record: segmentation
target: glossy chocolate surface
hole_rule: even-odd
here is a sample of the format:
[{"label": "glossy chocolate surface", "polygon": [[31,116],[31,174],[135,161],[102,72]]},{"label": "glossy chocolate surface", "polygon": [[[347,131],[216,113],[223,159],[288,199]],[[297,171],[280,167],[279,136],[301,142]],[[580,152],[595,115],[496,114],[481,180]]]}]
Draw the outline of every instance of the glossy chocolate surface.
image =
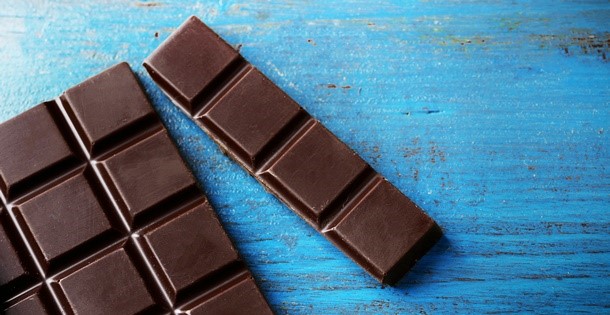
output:
[{"label": "glossy chocolate surface", "polygon": [[381,282],[393,284],[423,255],[427,252],[442,235],[441,228],[416,205],[378,174],[354,152],[305,111],[286,94],[243,58],[196,17],[191,17],[148,57],[144,65],[153,79],[175,103],[194,119],[225,151],[260,181],[263,185]]},{"label": "glossy chocolate surface", "polygon": [[[235,310],[234,305],[241,305],[243,311],[270,314],[270,309],[240,257],[147,99],[129,65],[122,63],[70,89],[56,100],[44,103],[0,125],[0,311],[9,314],[38,314],[42,313],[93,314],[178,313],[190,309]],[[235,296],[245,281],[251,285],[247,296]]]}]

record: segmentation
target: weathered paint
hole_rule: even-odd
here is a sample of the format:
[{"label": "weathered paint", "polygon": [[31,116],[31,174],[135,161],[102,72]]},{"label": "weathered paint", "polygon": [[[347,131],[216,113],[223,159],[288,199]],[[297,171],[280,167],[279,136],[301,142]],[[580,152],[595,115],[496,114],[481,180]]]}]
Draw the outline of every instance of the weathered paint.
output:
[{"label": "weathered paint", "polygon": [[[0,8],[0,120],[6,120],[115,63],[126,59],[134,67],[164,120],[275,310],[281,314],[321,314],[513,312],[570,313],[577,310],[593,313],[610,313],[610,50],[610,6],[608,1],[405,1],[393,0],[294,1],[290,0],[193,2],[189,1],[40,1],[4,0]],[[250,60],[438,221],[447,235],[397,287],[382,287],[272,196],[227,157],[154,86],[139,64],[171,31],[190,15],[198,15]]]}]

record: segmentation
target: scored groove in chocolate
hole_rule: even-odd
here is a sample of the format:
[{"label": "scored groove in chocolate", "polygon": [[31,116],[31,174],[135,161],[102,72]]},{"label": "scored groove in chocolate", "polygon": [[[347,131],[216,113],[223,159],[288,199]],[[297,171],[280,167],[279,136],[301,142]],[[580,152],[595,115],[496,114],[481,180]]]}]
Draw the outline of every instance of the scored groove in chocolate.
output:
[{"label": "scored groove in chocolate", "polygon": [[45,286],[39,286],[29,290],[28,294],[23,296],[23,297],[12,302],[6,315],[33,314],[52,314],[61,312],[54,304],[53,296]]},{"label": "scored groove in chocolate", "polygon": [[[251,279],[251,275],[222,228],[214,212],[178,153],[128,65],[122,63],[74,87],[53,102],[46,102],[7,122],[0,125],[0,146],[11,149],[13,155],[0,154],[0,312],[87,313],[132,313],[141,312],[164,313],[201,305],[195,301],[215,290],[218,283],[230,281],[237,276]],[[32,149],[19,143],[49,147],[49,155],[20,153]],[[257,294],[251,300],[257,305],[264,305],[263,313],[270,314],[271,310],[256,287]],[[145,240],[156,227],[165,233],[153,243]],[[174,261],[192,261],[205,256],[206,262],[176,265]],[[32,161],[30,168],[18,168],[20,158]],[[166,271],[171,270],[167,279],[163,280]],[[188,214],[188,219],[177,220]]]},{"label": "scored groove in chocolate", "polygon": [[260,174],[278,159],[281,153],[285,151],[290,145],[310,128],[311,128],[315,121],[304,110],[299,110],[297,114],[283,127],[278,132],[270,141],[265,144],[253,160],[252,167],[253,168],[252,172],[255,173]]},{"label": "scored groove in chocolate", "polygon": [[[260,181],[263,185],[382,283],[395,283],[443,235],[438,225],[417,206],[379,175],[354,152],[313,118],[255,67],[249,64],[228,44],[196,17],[191,17],[181,26],[145,60],[144,66],[160,88],[234,159]],[[235,71],[233,64],[237,60],[244,71]],[[200,109],[199,99],[212,100]],[[356,217],[363,219],[354,223]]]},{"label": "scored groove in chocolate", "polygon": [[251,67],[243,58],[239,57],[234,60],[215,77],[196,97],[193,102],[194,106],[191,110],[191,115],[195,117],[199,116],[220,97],[243,77],[247,72],[251,70]]},{"label": "scored groove in chocolate", "polygon": [[333,223],[349,213],[349,209],[348,205],[358,198],[358,197],[366,192],[369,185],[380,177],[368,164],[367,166],[319,215],[317,219],[318,227],[323,233],[333,226]]}]

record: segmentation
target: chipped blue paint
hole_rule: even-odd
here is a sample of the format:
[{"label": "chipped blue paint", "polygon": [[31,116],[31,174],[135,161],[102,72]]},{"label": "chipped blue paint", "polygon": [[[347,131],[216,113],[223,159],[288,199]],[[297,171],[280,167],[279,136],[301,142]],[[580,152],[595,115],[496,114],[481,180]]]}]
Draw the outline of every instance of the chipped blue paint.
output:
[{"label": "chipped blue paint", "polygon": [[[521,311],[547,313],[610,313],[610,142],[610,4],[606,1],[403,1],[395,0],[293,1],[289,0],[200,2],[165,0],[157,2],[113,1],[39,1],[4,0],[0,9],[0,120],[5,120],[123,59],[138,72],[155,105],[275,310],[281,314],[478,313]],[[160,93],[139,64],[171,31],[190,15],[198,15],[233,45],[240,45],[243,54],[411,198],[425,208],[445,230],[446,236],[397,287],[382,287],[273,197],[228,158]]]}]

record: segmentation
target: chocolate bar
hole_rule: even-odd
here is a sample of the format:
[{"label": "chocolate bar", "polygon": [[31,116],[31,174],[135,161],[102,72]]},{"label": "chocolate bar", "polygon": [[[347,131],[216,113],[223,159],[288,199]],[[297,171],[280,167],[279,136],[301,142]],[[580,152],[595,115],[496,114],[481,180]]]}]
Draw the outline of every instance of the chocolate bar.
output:
[{"label": "chocolate bar", "polygon": [[43,103],[0,125],[0,310],[10,314],[67,313],[85,314],[184,313],[239,313],[272,314],[246,266],[233,246],[210,205],[183,161],[128,65],[123,62],[68,90],[56,100]]},{"label": "chocolate bar", "polygon": [[196,17],[191,17],[147,58],[144,65],[153,79],[176,104],[199,124],[221,147],[269,190],[350,257],[381,282],[391,284],[399,280],[417,260],[429,250],[442,234],[439,226],[416,205],[379,174],[328,130]]}]

